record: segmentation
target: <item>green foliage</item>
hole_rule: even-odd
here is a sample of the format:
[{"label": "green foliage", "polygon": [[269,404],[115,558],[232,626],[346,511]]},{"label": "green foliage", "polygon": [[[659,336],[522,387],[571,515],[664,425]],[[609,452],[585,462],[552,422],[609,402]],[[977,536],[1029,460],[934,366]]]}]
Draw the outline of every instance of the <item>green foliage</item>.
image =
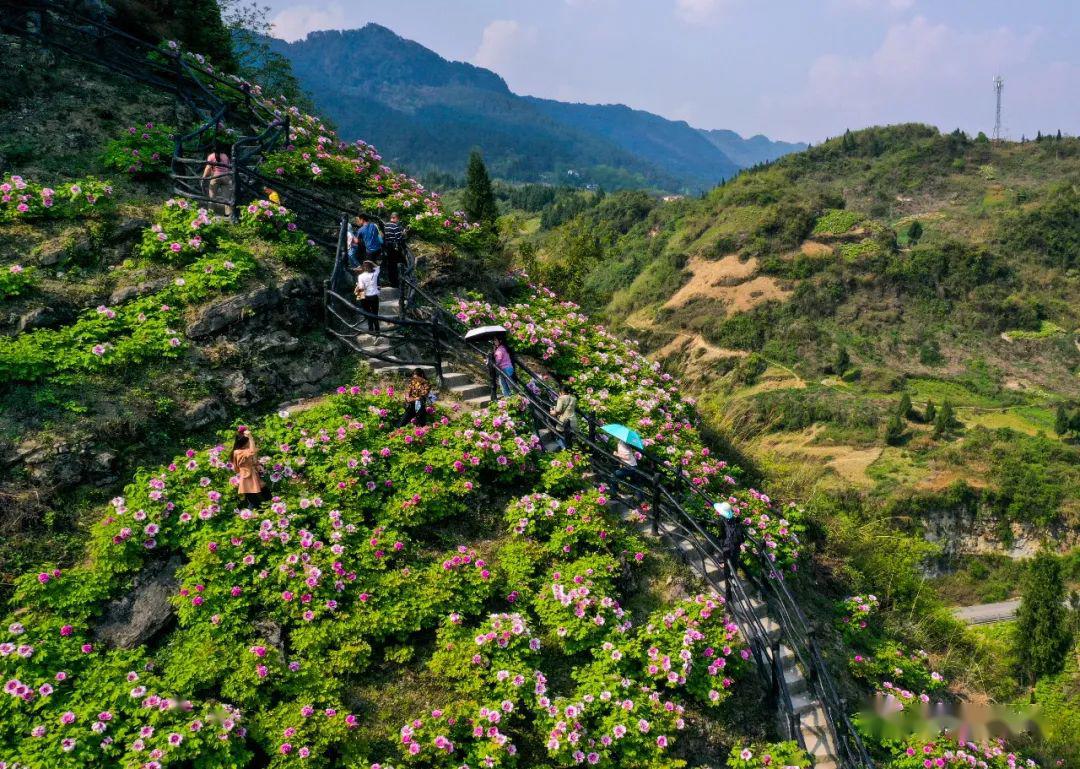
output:
[{"label": "green foliage", "polygon": [[813,764],[812,758],[794,741],[745,745],[737,745],[732,748],[726,762],[727,769],[809,769]]},{"label": "green foliage", "polygon": [[842,209],[832,209],[824,213],[816,222],[811,233],[815,236],[824,235],[841,235],[848,232],[864,221],[864,216],[856,212]]},{"label": "green foliage", "polygon": [[1080,260],[1080,193],[1075,184],[1065,182],[1055,186],[1048,190],[1043,200],[1035,207],[1029,210],[1021,210],[1007,217],[1000,227],[1000,240],[1007,248],[1035,253],[1048,265],[1065,269],[1076,266]]},{"label": "green foliage", "polygon": [[169,175],[174,147],[173,135],[177,130],[170,126],[148,122],[141,126],[130,126],[120,138],[112,140],[107,146],[101,161],[105,167],[116,172],[126,173],[137,178],[161,178]]},{"label": "green foliage", "polygon": [[32,290],[37,283],[34,268],[25,268],[18,264],[14,264],[4,269],[0,268],[0,301],[26,294]]},{"label": "green foliage", "polygon": [[1024,584],[1022,600],[1017,617],[1015,641],[1016,653],[1025,679],[1033,683],[1038,678],[1056,673],[1061,669],[1071,641],[1067,621],[1067,610],[1064,605],[1065,597],[1065,588],[1059,560],[1045,553],[1040,553],[1030,562]]},{"label": "green foliage", "polygon": [[498,215],[498,211],[490,178],[479,151],[474,150],[470,155],[466,175],[466,186],[464,194],[464,209],[469,218],[482,223],[492,223]]},{"label": "green foliage", "polygon": [[0,222],[19,221],[42,219],[73,219],[98,218],[111,212],[111,197],[113,189],[110,184],[88,177],[57,185],[57,189],[26,181],[22,176],[16,174],[0,181]]},{"label": "green foliage", "polygon": [[909,245],[913,246],[918,244],[922,237],[924,230],[923,226],[920,221],[916,219],[911,222],[906,231],[907,240]]},{"label": "green foliage", "polygon": [[936,411],[933,433],[935,438],[939,438],[944,437],[952,433],[960,424],[956,417],[951,401],[945,400],[940,409]]},{"label": "green foliage", "polygon": [[885,433],[885,442],[889,445],[895,446],[902,443],[905,433],[904,425],[901,417],[898,413],[894,413],[886,424]]}]

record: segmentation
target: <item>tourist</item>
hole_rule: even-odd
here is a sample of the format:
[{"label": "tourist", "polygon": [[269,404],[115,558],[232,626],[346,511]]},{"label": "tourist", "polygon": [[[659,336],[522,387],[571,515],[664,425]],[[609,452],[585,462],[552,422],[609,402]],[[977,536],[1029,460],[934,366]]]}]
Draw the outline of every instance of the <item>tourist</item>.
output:
[{"label": "tourist", "polygon": [[361,226],[360,217],[354,217],[354,219],[348,223],[346,236],[347,258],[349,269],[355,272],[361,269],[362,263],[359,257],[360,255],[361,242],[358,233]]},{"label": "tourist", "polygon": [[264,500],[264,488],[259,473],[259,463],[256,445],[249,429],[245,426],[240,426],[236,434],[231,455],[232,464],[238,479],[237,490],[251,509],[256,507]]},{"label": "tourist", "polygon": [[572,394],[567,384],[563,383],[558,390],[559,394],[555,406],[549,411],[550,415],[556,419],[557,424],[556,433],[557,441],[562,449],[568,449],[572,444],[574,434],[578,428],[577,397]]},{"label": "tourist", "polygon": [[497,372],[502,397],[509,397],[512,392],[511,383],[514,378],[514,369],[512,356],[503,338],[495,337],[493,341],[492,361]]},{"label": "tourist", "polygon": [[234,193],[234,188],[230,156],[219,146],[215,146],[215,149],[208,154],[202,176],[206,184],[206,193],[211,202],[223,206],[225,215],[231,216]]},{"label": "tourist", "polygon": [[371,335],[380,333],[379,316],[379,289],[378,280],[380,267],[371,260],[365,260],[362,265],[362,271],[358,277],[354,292],[356,297],[360,300],[360,307],[364,312],[367,319],[368,330]]},{"label": "tourist", "polygon": [[722,550],[724,558],[735,566],[738,562],[744,537],[744,531],[741,522],[734,517],[734,511],[732,506],[728,501],[714,503],[714,510],[718,516],[722,518],[724,523],[724,537],[722,545]]},{"label": "tourist", "polygon": [[384,242],[386,278],[389,286],[400,287],[399,271],[405,259],[405,240],[407,236],[407,229],[400,223],[400,217],[397,212],[393,212],[388,223],[384,227]]},{"label": "tourist", "polygon": [[398,426],[403,426],[413,421],[419,426],[425,425],[427,421],[427,407],[432,388],[421,368],[416,368],[413,372],[405,393],[406,408]]},{"label": "tourist", "polygon": [[359,245],[363,247],[367,259],[379,265],[382,257],[383,237],[377,225],[364,214],[360,214],[357,218],[358,229],[356,233]]},{"label": "tourist", "polygon": [[613,456],[619,461],[620,465],[614,472],[614,477],[612,483],[612,490],[615,495],[619,495],[618,484],[618,480],[631,480],[637,478],[637,455],[632,446],[620,439],[616,439],[617,443]]}]

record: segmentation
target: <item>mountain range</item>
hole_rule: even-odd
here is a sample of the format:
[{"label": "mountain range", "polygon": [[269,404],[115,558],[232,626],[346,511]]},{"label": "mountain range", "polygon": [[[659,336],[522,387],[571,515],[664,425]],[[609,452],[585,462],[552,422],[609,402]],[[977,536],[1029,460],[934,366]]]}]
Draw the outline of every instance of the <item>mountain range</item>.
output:
[{"label": "mountain range", "polygon": [[607,188],[644,187],[673,192],[698,192],[736,174],[739,170],[802,148],[806,145],[772,141],[761,135],[746,139],[731,131],[706,131],[623,105],[574,104],[514,94],[499,74],[467,63],[450,61],[378,24],[369,24],[357,30],[313,32],[298,42],[269,39],[270,49],[288,58],[301,84],[348,139],[363,139],[377,146],[389,162],[405,163],[414,174],[440,172],[461,175],[471,149],[480,148],[493,175],[513,181],[602,185]]}]

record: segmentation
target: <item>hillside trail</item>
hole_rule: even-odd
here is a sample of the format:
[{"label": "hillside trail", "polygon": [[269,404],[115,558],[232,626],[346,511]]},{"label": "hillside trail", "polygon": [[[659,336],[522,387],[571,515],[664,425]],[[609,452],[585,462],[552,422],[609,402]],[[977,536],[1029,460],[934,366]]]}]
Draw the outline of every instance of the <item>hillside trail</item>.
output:
[{"label": "hillside trail", "polygon": [[[817,647],[805,615],[781,577],[775,573],[763,544],[748,532],[743,555],[765,572],[762,579],[745,578],[736,570],[746,563],[737,554],[728,556],[685,508],[684,496],[713,504],[680,473],[662,477],[672,484],[669,490],[658,472],[652,482],[651,534],[664,539],[686,563],[698,560],[699,572],[720,595],[728,595],[728,608],[746,631],[759,670],[777,706],[781,730],[810,751],[819,769],[873,767],[850,718],[848,710]],[[174,93],[188,102],[205,120],[197,135],[215,131],[228,114],[224,101],[186,66],[181,56],[112,28],[105,22],[78,15],[63,3],[38,0],[39,30],[48,19],[52,34],[43,37],[27,25],[10,24],[10,31],[62,50],[67,54]],[[404,309],[419,291],[415,283],[402,281],[411,296],[403,299],[396,289],[382,289],[379,297],[387,302],[387,314],[378,316],[403,329],[394,346],[385,335],[360,333],[363,312],[358,309],[335,336],[366,357],[376,372],[405,373],[417,367],[440,375],[442,386],[472,409],[490,401],[490,384],[475,381],[476,374],[444,369],[439,345],[451,344],[474,365],[479,351],[447,324],[435,301],[431,320],[406,319]],[[263,182],[256,161],[289,136],[289,121],[250,98],[250,91],[221,80],[220,86],[240,93],[245,118],[264,129],[259,135],[239,139],[252,147],[245,159],[233,149],[233,175],[255,189]],[[333,248],[330,231],[338,230],[336,267],[342,264],[345,221],[342,207],[309,191],[272,180],[290,207],[297,206],[297,223],[313,239]],[[172,165],[176,194],[195,199],[205,199],[201,184],[186,185],[193,162],[200,170],[206,162],[182,155],[185,149],[178,141]],[[536,418],[546,419],[550,396],[541,381],[513,384]],[[606,449],[593,441],[596,419],[586,414],[590,437],[579,437],[596,471],[610,474],[611,459]],[[408,359],[409,332],[428,333],[435,349],[434,366]],[[93,47],[57,39],[60,33],[82,38],[87,28],[101,43]],[[555,447],[551,430],[536,430],[547,451]],[[325,313],[332,314],[328,279]],[[298,403],[295,408],[310,408],[318,399]],[[759,589],[768,597],[768,602],[750,593]],[[170,63],[156,67],[156,56]],[[403,348],[406,357],[394,357]],[[769,615],[775,609],[779,622]],[[399,311],[391,309],[396,298]],[[717,578],[728,573],[721,585]]]}]

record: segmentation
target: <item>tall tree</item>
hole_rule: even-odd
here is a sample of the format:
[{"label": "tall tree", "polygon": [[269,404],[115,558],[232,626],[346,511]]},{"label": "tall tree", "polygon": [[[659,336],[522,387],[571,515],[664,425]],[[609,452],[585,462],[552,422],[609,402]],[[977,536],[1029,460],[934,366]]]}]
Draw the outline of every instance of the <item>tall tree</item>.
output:
[{"label": "tall tree", "polygon": [[1058,405],[1056,412],[1055,425],[1055,431],[1059,436],[1063,436],[1070,430],[1070,416],[1066,405],[1062,403]]},{"label": "tall tree", "polygon": [[470,155],[466,179],[466,187],[464,195],[464,209],[468,217],[473,221],[491,223],[496,219],[498,214],[496,201],[490,178],[480,152],[475,150]]},{"label": "tall tree", "polygon": [[1070,644],[1067,611],[1064,605],[1065,586],[1059,559],[1041,551],[1028,565],[1015,632],[1017,657],[1024,679],[1032,684],[1040,677],[1053,674],[1061,670]]},{"label": "tall tree", "polygon": [[952,404],[947,399],[937,412],[935,420],[933,433],[934,437],[940,437],[950,432],[957,426],[957,422]]},{"label": "tall tree", "polygon": [[904,392],[898,406],[897,415],[902,419],[907,419],[911,417],[912,411],[912,404],[910,396],[907,392]]}]

